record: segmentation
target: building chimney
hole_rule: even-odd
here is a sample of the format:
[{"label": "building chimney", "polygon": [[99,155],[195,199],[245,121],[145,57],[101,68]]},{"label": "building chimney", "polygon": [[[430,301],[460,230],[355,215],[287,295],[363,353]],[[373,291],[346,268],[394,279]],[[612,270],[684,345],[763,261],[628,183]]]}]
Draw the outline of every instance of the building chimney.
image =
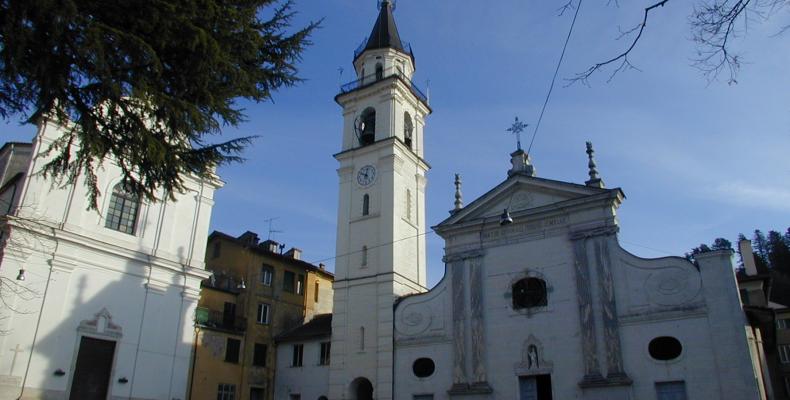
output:
[{"label": "building chimney", "polygon": [[325,264],[323,263],[319,263],[319,265],[318,265],[320,270],[323,270],[321,271],[325,270]]},{"label": "building chimney", "polygon": [[273,253],[278,253],[279,251],[279,243],[273,240],[270,239],[263,242],[258,246],[264,250]]},{"label": "building chimney", "polygon": [[302,251],[298,248],[292,247],[292,248],[288,250],[285,254],[285,256],[292,258],[296,260],[301,260],[301,255]]},{"label": "building chimney", "polygon": [[258,245],[259,239],[257,234],[251,231],[247,231],[237,238],[237,239],[246,245],[250,246],[254,246]]},{"label": "building chimney", "polygon": [[750,239],[741,239],[738,244],[740,252],[743,262],[745,270],[746,275],[751,276],[757,275],[757,271]]}]

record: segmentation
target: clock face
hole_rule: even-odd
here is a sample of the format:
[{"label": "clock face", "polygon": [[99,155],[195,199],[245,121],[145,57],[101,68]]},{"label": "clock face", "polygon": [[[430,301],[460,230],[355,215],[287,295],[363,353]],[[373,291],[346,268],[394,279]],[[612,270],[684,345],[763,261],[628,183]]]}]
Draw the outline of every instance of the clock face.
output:
[{"label": "clock face", "polygon": [[376,169],[371,165],[366,165],[361,168],[358,172],[357,177],[358,184],[362,186],[367,186],[371,185],[375,182],[376,178]]}]

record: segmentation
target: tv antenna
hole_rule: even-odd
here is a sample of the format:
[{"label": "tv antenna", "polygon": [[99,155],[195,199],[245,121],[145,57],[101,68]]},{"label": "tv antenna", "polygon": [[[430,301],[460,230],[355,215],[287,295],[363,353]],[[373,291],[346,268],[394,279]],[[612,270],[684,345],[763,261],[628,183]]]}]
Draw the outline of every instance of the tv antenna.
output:
[{"label": "tv antenna", "polygon": [[277,230],[273,229],[273,221],[274,221],[280,218],[278,217],[273,217],[268,219],[264,219],[263,221],[268,224],[268,233],[267,240],[272,240],[272,237],[274,233],[281,233],[285,232],[281,230]]}]

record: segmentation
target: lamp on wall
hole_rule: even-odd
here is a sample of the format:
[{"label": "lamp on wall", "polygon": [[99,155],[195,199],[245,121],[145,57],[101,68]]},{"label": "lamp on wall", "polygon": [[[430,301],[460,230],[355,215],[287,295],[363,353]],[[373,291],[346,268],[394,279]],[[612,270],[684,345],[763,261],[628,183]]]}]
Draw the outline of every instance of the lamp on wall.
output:
[{"label": "lamp on wall", "polygon": [[238,285],[237,286],[238,289],[246,289],[246,285],[243,278],[242,279]]},{"label": "lamp on wall", "polygon": [[21,281],[25,281],[26,277],[25,269],[23,268],[21,268],[16,278],[16,280]]},{"label": "lamp on wall", "polygon": [[506,207],[500,217],[500,226],[504,226],[513,223],[513,220],[507,208]]}]

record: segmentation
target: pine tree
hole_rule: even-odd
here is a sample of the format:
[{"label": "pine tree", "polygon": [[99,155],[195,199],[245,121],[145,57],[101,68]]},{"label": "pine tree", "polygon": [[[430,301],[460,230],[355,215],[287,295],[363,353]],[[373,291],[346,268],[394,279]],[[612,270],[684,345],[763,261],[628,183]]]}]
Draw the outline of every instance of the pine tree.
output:
[{"label": "pine tree", "polygon": [[744,264],[743,255],[740,248],[740,242],[743,240],[747,240],[744,234],[743,233],[739,233],[738,238],[738,240],[737,238],[739,244],[736,250],[739,257],[739,268],[744,268]]},{"label": "pine tree", "polygon": [[768,259],[768,247],[767,240],[762,232],[758,229],[754,231],[754,236],[752,241],[754,250],[754,256],[756,267],[758,273],[767,273],[770,267]]},{"label": "pine tree", "polygon": [[43,118],[71,128],[48,149],[54,156],[43,172],[72,181],[82,174],[91,191],[91,202],[95,208],[99,192],[94,171],[106,157],[114,159],[122,170],[127,187],[154,200],[159,189],[169,194],[182,189],[186,174],[209,175],[218,164],[241,160],[238,153],[251,141],[249,137],[211,144],[208,137],[219,134],[222,127],[239,125],[246,117],[238,100],[269,101],[274,90],[299,83],[296,65],[317,22],[288,33],[293,15],[291,1],[261,0],[167,0],[149,1],[41,0],[7,0],[0,2],[0,115],[3,119],[18,118],[27,123],[39,123]]},{"label": "pine tree", "polygon": [[768,252],[769,250],[768,258],[772,269],[788,274],[790,274],[790,247],[786,244],[782,235],[776,231],[769,231],[767,242]]}]

